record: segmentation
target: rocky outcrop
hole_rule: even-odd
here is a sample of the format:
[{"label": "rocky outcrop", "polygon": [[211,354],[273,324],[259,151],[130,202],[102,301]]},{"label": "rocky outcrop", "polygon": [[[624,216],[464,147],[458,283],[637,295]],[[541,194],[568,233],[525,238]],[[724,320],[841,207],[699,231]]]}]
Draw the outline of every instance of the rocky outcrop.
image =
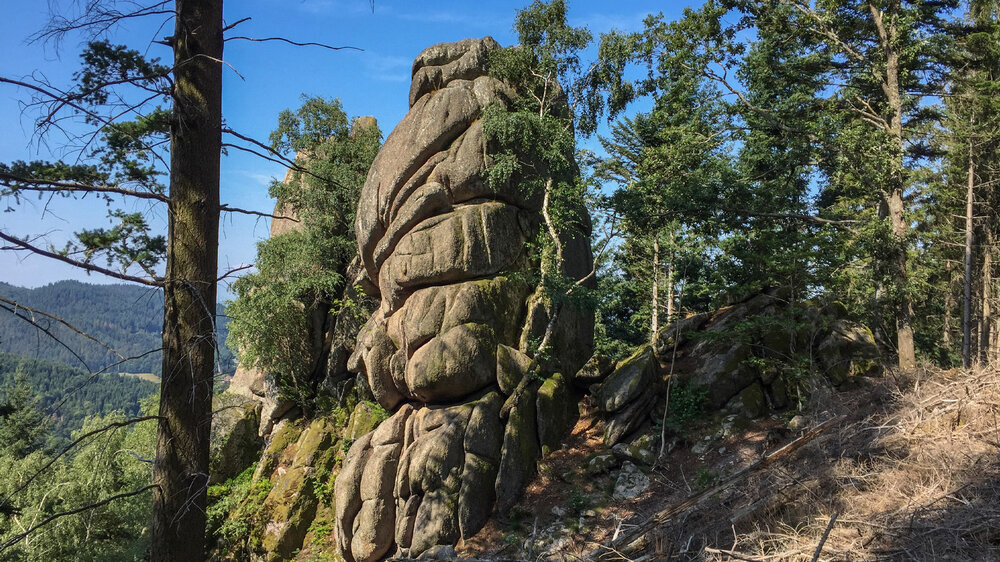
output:
[{"label": "rocky outcrop", "polygon": [[[274,426],[270,441],[260,456],[252,475],[245,473],[231,481],[209,490],[209,496],[224,494],[216,500],[229,506],[225,520],[210,509],[209,531],[217,541],[208,559],[222,561],[276,562],[295,559],[298,553],[308,545],[330,544],[322,530],[332,511],[333,476],[344,446],[343,408],[331,415],[310,419],[282,419]],[[312,532],[312,540],[307,539]]]},{"label": "rocky outcrop", "polygon": [[[431,46],[414,60],[409,112],[389,136],[375,160],[361,194],[355,227],[367,287],[380,298],[380,305],[360,331],[348,368],[365,375],[375,399],[393,415],[353,443],[336,481],[336,532],[339,551],[347,561],[368,562],[392,553],[415,556],[475,535],[493,511],[512,507],[534,473],[536,462],[544,450],[552,450],[575,418],[575,398],[564,376],[523,384],[534,364],[525,350],[542,336],[550,314],[540,290],[526,282],[538,268],[537,259],[525,250],[541,223],[541,194],[526,194],[516,184],[496,189],[483,178],[489,164],[480,117],[489,104],[509,105],[515,95],[509,87],[486,74],[486,59],[499,45],[489,37]],[[555,322],[553,358],[542,374],[575,373],[589,356],[593,338],[593,316],[567,306]],[[591,257],[585,236],[565,240],[567,274],[579,278],[591,270]]]},{"label": "rocky outcrop", "polygon": [[659,361],[665,365],[674,360],[674,370],[682,383],[708,390],[707,405],[711,410],[728,406],[754,417],[786,406],[791,395],[800,391],[805,392],[821,378],[838,387],[857,375],[876,374],[880,369],[878,349],[871,331],[865,326],[846,318],[846,310],[837,304],[821,307],[811,303],[793,304],[786,290],[773,289],[713,312],[684,319],[659,331],[654,346]]},{"label": "rocky outcrop", "polygon": [[281,396],[273,377],[258,369],[239,366],[236,371],[225,394],[231,394],[259,404],[258,421],[259,419],[258,434],[262,437],[269,436],[276,422],[294,407],[293,401]]},{"label": "rocky outcrop", "polygon": [[[261,537],[262,560],[269,562],[292,559],[302,543],[321,503],[317,490],[328,484],[336,453],[334,445],[337,435],[337,428],[329,419],[317,418],[309,423],[299,434],[294,444],[284,447],[275,469],[270,476],[272,486],[261,507],[263,519],[267,521]],[[297,431],[291,430],[287,437],[294,435]]]},{"label": "rocky outcrop", "polygon": [[602,384],[594,386],[591,399],[599,410],[609,414],[605,428],[604,439],[608,447],[618,443],[623,437],[643,424],[654,407],[661,379],[657,371],[657,362],[650,345],[645,345],[629,358],[620,362]]},{"label": "rocky outcrop", "polygon": [[254,399],[234,392],[225,392],[213,397],[213,414],[210,456],[210,484],[219,483],[235,476],[254,463],[262,450],[263,440],[258,433],[261,415],[261,403]]},{"label": "rocky outcrop", "polygon": [[633,355],[609,369],[599,357],[592,358],[574,377],[575,381],[604,380],[590,386],[591,402],[606,415],[605,443],[611,447],[654,421],[651,416],[658,398],[662,407],[663,382],[672,372],[677,385],[693,389],[704,396],[704,409],[711,411],[725,408],[751,418],[788,407],[796,394],[802,397],[821,384],[839,386],[849,383],[855,376],[877,374],[880,370],[878,349],[870,329],[846,318],[846,311],[837,304],[821,307],[808,303],[792,304],[783,290],[772,290],[708,313],[702,313],[678,320],[658,332],[652,345],[644,345]]}]

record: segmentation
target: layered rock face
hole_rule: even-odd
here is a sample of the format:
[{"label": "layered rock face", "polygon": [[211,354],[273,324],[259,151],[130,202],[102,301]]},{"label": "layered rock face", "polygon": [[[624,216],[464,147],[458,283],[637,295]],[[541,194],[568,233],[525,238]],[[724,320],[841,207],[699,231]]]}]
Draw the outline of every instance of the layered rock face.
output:
[{"label": "layered rock face", "polygon": [[[505,511],[518,499],[544,449],[555,448],[575,418],[575,401],[563,376],[553,376],[514,392],[533,362],[524,351],[541,338],[550,318],[543,296],[528,280],[537,278],[538,264],[524,247],[539,232],[542,193],[526,194],[515,184],[496,190],[485,182],[484,172],[489,164],[480,117],[489,104],[508,105],[516,94],[507,86],[486,74],[486,60],[499,45],[489,37],[431,46],[414,60],[409,111],[385,142],[368,175],[357,210],[356,233],[369,291],[380,296],[381,305],[361,330],[348,368],[366,375],[375,399],[393,415],[373,431],[361,437],[352,445],[335,485],[337,543],[346,561],[373,561],[393,552],[414,557],[436,546],[453,544],[478,532],[494,510]],[[574,373],[592,353],[593,315],[564,306],[555,323],[552,358],[542,373]],[[590,271],[592,259],[585,234],[563,240],[566,274],[580,279]]]}]

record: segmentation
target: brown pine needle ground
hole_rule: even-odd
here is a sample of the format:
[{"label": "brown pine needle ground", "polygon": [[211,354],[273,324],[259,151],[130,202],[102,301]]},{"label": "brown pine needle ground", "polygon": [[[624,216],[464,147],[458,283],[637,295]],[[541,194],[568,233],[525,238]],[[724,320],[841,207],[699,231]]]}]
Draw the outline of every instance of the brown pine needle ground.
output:
[{"label": "brown pine needle ground", "polygon": [[[609,547],[615,534],[646,525],[654,515],[735,474],[810,429],[788,432],[777,417],[759,420],[714,442],[708,454],[692,455],[689,444],[718,431],[718,418],[691,432],[676,451],[648,473],[653,484],[641,497],[623,503],[607,500],[614,474],[596,478],[578,474],[584,459],[602,447],[599,440],[602,424],[584,415],[567,448],[546,459],[543,472],[516,509],[521,525],[498,519],[459,550],[461,555],[480,558],[529,559],[528,538],[562,520],[571,532],[559,552],[532,550],[530,559],[539,560],[631,560],[865,561],[870,560],[1000,560],[1000,374],[992,368],[969,371],[926,370],[859,382],[856,389],[843,392],[817,391],[806,414],[812,427],[828,419],[844,416],[841,422],[780,462],[757,470],[652,529],[631,544]],[[553,507],[569,512],[580,493],[589,501],[586,517],[552,515]]]}]

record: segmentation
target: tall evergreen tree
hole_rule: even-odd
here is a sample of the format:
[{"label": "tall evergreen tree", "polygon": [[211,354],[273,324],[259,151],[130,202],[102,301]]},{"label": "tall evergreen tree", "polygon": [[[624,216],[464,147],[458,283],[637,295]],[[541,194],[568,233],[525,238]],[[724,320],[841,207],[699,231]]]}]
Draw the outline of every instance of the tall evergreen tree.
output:
[{"label": "tall evergreen tree", "polygon": [[993,287],[997,218],[996,211],[997,197],[996,182],[1000,180],[1000,27],[1000,6],[992,0],[977,0],[969,3],[967,11],[963,18],[952,64],[950,95],[945,98],[947,111],[946,125],[950,133],[945,137],[947,190],[951,195],[950,213],[965,216],[960,235],[952,238],[952,243],[964,239],[964,252],[959,260],[962,264],[962,363],[968,368],[973,362],[995,358],[997,333],[993,309],[995,296]]}]

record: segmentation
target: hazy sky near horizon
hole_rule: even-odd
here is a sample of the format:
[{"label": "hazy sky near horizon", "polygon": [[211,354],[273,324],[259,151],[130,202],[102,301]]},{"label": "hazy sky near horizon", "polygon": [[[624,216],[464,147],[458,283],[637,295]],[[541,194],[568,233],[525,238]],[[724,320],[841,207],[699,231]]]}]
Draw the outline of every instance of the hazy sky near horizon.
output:
[{"label": "hazy sky near horizon", "polygon": [[[296,41],[358,47],[361,51],[298,47],[277,43],[227,42],[225,56],[223,112],[228,127],[263,141],[276,124],[279,111],[298,108],[301,94],[341,99],[348,115],[375,115],[385,136],[406,113],[412,59],[425,47],[436,43],[490,35],[506,46],[517,42],[511,27],[516,11],[529,5],[528,0],[483,2],[437,1],[415,2],[376,0],[373,7],[366,0],[249,0],[225,3],[226,24],[250,17],[230,33],[255,37],[285,37]],[[85,38],[69,35],[59,46],[28,41],[48,21],[50,7],[59,11],[82,0],[6,2],[0,12],[0,76],[16,79],[43,76],[54,84],[68,87]],[[83,227],[110,226],[105,203],[95,200],[28,200],[0,215],[0,231],[19,236],[45,235],[57,247]],[[34,134],[35,112],[22,110],[28,91],[0,83],[0,161],[76,158],[62,150],[64,139],[54,135],[41,139]],[[588,27],[595,36],[612,29],[637,31],[648,14],[660,12],[674,20],[690,2],[570,0],[569,24]],[[251,155],[231,151],[222,161],[222,200],[232,206],[269,212],[275,204],[266,191],[272,177],[284,177],[285,168]],[[35,287],[65,278],[94,282],[115,282],[39,256],[4,250],[0,252],[0,280],[17,285]],[[269,221],[244,215],[224,214],[220,244],[220,271],[254,261],[256,242],[267,237]],[[110,35],[109,40],[166,60],[172,56],[168,48],[150,41],[171,34],[173,24],[163,16],[153,16],[127,24]],[[136,207],[165,230],[161,209]],[[231,297],[224,283],[220,288],[220,299]],[[131,2],[117,1],[123,10]]]}]

